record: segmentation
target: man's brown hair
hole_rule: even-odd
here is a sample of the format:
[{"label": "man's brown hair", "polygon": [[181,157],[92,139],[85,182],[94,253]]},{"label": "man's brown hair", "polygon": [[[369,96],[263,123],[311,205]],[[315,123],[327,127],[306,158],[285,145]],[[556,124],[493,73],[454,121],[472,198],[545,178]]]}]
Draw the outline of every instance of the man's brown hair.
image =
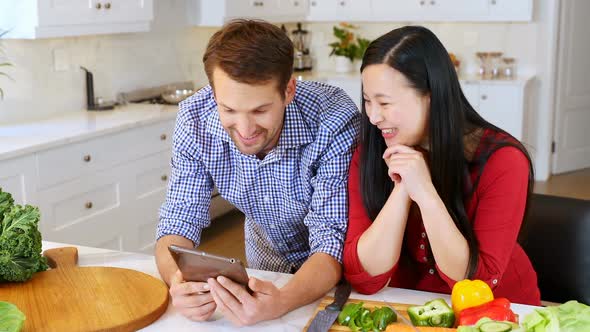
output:
[{"label": "man's brown hair", "polygon": [[262,84],[275,79],[278,84],[279,93],[282,97],[293,72],[294,47],[290,39],[279,27],[264,21],[239,19],[231,21],[225,25],[211,37],[203,57],[204,66],[209,82],[213,87],[213,71],[217,67],[223,70],[229,77],[238,82],[249,84]]}]

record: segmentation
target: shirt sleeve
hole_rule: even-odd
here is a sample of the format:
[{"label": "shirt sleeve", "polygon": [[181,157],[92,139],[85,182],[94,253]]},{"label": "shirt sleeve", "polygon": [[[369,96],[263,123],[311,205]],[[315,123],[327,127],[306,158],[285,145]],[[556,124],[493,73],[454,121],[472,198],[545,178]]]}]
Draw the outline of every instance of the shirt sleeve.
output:
[{"label": "shirt sleeve", "polygon": [[[478,202],[472,223],[476,237],[479,243],[479,254],[477,267],[472,279],[479,279],[487,283],[493,291],[500,283],[503,275],[511,258],[523,220],[528,192],[529,162],[525,155],[518,149],[514,147],[503,147],[492,153],[485,165],[476,192]],[[453,280],[444,274],[437,266],[438,271],[442,279],[452,288],[457,281]]]},{"label": "shirt sleeve", "polygon": [[202,229],[210,225],[209,209],[213,187],[213,182],[199,157],[196,140],[198,131],[194,122],[190,120],[185,120],[180,113],[175,127],[173,143],[173,155],[171,161],[171,174],[165,201],[160,209],[160,219],[157,229],[157,239],[166,235],[180,235],[192,241],[195,247],[199,245]]},{"label": "shirt sleeve", "polygon": [[342,249],[347,226],[347,192],[348,170],[352,154],[356,144],[360,114],[354,109],[343,128],[334,136],[320,160],[316,175],[312,179],[313,192],[309,211],[303,221],[309,230],[310,255],[319,252],[325,253],[335,258],[338,262],[342,263]]},{"label": "shirt sleeve", "polygon": [[359,176],[359,150],[357,149],[353,156],[350,167],[348,186],[349,198],[349,221],[343,253],[344,276],[351,284],[356,291],[363,294],[373,294],[387,285],[398,265],[394,265],[390,270],[380,275],[372,276],[365,270],[358,256],[357,245],[362,234],[370,227],[372,222],[367,214],[362,201]]}]

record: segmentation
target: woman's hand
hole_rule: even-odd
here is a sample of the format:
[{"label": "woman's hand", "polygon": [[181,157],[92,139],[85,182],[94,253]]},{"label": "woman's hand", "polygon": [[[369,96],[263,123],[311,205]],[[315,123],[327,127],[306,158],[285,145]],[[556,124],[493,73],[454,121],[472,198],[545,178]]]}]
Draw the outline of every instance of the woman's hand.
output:
[{"label": "woman's hand", "polygon": [[395,145],[386,149],[384,153],[383,157],[388,167],[388,174],[396,185],[402,184],[409,197],[419,205],[434,195],[438,196],[436,190],[433,186],[428,166],[421,152],[407,146],[401,145]]}]

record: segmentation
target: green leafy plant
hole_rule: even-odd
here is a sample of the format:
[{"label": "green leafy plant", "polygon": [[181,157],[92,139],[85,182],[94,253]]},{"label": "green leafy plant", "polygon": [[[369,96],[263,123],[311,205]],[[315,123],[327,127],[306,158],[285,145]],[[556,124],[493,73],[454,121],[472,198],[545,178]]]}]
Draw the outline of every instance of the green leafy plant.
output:
[{"label": "green leafy plant", "polygon": [[[13,65],[8,62],[1,62],[5,55],[5,52],[0,43],[0,67],[12,66],[10,65]],[[0,71],[0,76],[3,76],[9,78],[11,77],[6,73],[2,71]],[[0,39],[7,33],[9,32],[7,31],[1,31],[0,29]],[[0,99],[3,99],[4,95],[4,93],[1,87],[0,88]],[[2,69],[1,67],[0,70]]]},{"label": "green leafy plant", "polygon": [[14,204],[14,201],[10,193],[4,192],[0,189],[0,282],[22,282],[31,278],[34,273],[48,269],[46,258],[41,255],[42,249],[42,242],[41,234],[38,228],[38,223],[40,219],[40,213],[38,208],[29,205],[23,206]]},{"label": "green leafy plant", "polygon": [[332,49],[330,56],[334,55],[347,57],[351,61],[362,58],[370,42],[370,40],[356,36],[351,30],[357,29],[356,26],[346,23],[340,23],[339,26],[333,26],[333,34],[338,40],[329,44]]},{"label": "green leafy plant", "polygon": [[13,332],[18,332],[22,329],[24,322],[26,318],[23,312],[20,311],[14,304],[0,301],[0,331]]}]

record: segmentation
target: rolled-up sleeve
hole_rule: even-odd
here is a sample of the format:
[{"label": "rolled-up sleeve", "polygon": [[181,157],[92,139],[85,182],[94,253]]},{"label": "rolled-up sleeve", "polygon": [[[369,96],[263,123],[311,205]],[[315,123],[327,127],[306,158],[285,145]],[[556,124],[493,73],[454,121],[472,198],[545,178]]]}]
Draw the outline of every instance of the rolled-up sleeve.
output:
[{"label": "rolled-up sleeve", "polygon": [[338,262],[342,263],[342,250],[347,227],[348,205],[348,195],[347,191],[348,173],[350,162],[356,143],[360,114],[351,114],[349,120],[338,133],[325,136],[330,138],[330,142],[323,156],[320,160],[316,175],[312,180],[313,193],[309,211],[304,220],[305,224],[309,230],[310,255],[319,252],[325,253],[335,258]]},{"label": "rolled-up sleeve", "polygon": [[196,247],[199,244],[202,230],[210,224],[209,209],[213,187],[213,181],[199,158],[196,141],[198,137],[195,123],[182,117],[180,113],[175,127],[173,143],[173,155],[171,161],[171,174],[165,201],[160,209],[160,216],[157,231],[157,239],[166,235],[180,235],[192,241]]}]

